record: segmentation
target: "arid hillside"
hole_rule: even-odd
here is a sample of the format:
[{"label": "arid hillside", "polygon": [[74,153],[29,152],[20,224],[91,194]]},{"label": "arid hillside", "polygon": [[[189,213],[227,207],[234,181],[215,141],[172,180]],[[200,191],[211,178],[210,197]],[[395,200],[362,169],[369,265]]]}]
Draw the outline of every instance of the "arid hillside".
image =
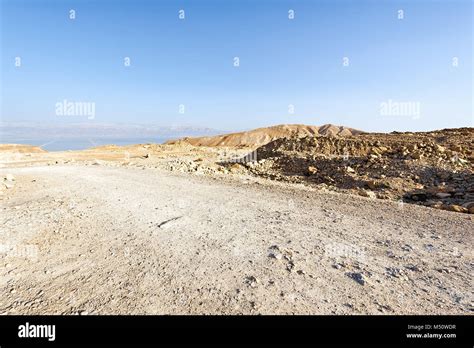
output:
[{"label": "arid hillside", "polygon": [[221,135],[208,137],[188,137],[181,139],[169,141],[165,144],[187,143],[196,146],[219,147],[256,147],[264,145],[276,139],[293,136],[301,137],[309,135],[338,136],[347,136],[361,134],[361,131],[346,127],[328,124],[321,126],[299,125],[280,125],[269,127],[260,128],[248,131]]},{"label": "arid hillside", "polygon": [[368,197],[398,200],[457,212],[474,213],[474,177],[473,173],[474,155],[474,128],[461,128],[429,132],[380,134],[368,133],[345,137],[309,136],[278,139],[257,149],[254,156],[257,160],[256,164],[244,164],[254,174],[275,179],[350,191]]},{"label": "arid hillside", "polygon": [[47,152],[39,147],[27,145],[15,144],[0,144],[0,153],[42,153]]}]

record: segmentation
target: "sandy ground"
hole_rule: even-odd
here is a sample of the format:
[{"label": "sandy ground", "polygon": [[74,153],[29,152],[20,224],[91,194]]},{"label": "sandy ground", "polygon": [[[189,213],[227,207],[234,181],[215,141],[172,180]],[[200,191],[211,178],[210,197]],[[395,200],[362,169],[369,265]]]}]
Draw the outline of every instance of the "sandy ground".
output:
[{"label": "sandy ground", "polygon": [[0,169],[1,176],[11,173],[15,176],[15,185],[0,196],[0,314],[193,314],[200,313],[225,314],[472,314],[474,308],[473,285],[473,216],[406,204],[322,191],[246,177],[218,178],[165,171],[161,169],[72,164]]}]

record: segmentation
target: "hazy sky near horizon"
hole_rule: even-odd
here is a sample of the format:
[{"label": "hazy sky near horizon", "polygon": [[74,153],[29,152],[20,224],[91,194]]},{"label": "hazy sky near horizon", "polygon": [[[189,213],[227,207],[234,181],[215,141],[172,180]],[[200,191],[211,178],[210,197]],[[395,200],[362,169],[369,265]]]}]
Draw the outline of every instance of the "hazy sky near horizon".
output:
[{"label": "hazy sky near horizon", "polygon": [[[281,123],[332,124],[344,125],[369,131],[418,130],[473,126],[473,6],[471,0],[360,0],[224,0],[177,1],[111,0],[56,1],[48,0],[1,0],[1,81],[2,93],[1,120],[8,122],[22,121],[43,122],[152,123],[162,125],[191,125],[226,130],[248,129]],[[92,120],[82,115],[62,116],[56,114],[56,103],[64,101],[95,103],[95,116]],[[179,18],[179,10],[185,10],[185,20]],[[240,65],[234,67],[234,57],[238,57]],[[75,19],[70,18],[70,9],[75,10]],[[289,10],[294,10],[294,19],[289,19]],[[130,58],[130,66],[124,65],[126,56]],[[184,105],[184,113],[180,113],[180,105]]]}]

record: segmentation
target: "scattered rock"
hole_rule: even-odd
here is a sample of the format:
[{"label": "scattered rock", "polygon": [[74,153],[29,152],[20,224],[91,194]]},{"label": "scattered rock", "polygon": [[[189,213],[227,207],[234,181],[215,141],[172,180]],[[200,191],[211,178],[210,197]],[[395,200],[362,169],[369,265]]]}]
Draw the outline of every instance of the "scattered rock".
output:
[{"label": "scattered rock", "polygon": [[244,169],[244,168],[241,164],[237,163],[233,163],[230,167],[229,169],[231,173],[238,173],[243,171]]},{"label": "scattered rock", "polygon": [[371,190],[375,190],[377,188],[377,184],[374,180],[370,180],[366,182],[366,184]]},{"label": "scattered rock", "polygon": [[269,248],[269,256],[278,260],[281,260],[283,258],[283,254],[279,248],[278,246],[274,245]]},{"label": "scattered rock", "polygon": [[363,274],[358,272],[356,273],[348,273],[348,276],[354,280],[361,285],[365,285],[366,281],[366,280]]},{"label": "scattered rock", "polygon": [[248,284],[250,287],[254,288],[258,285],[259,281],[259,279],[254,276],[248,276],[247,278],[246,276],[245,283]]},{"label": "scattered rock", "polygon": [[453,204],[449,205],[442,205],[441,208],[443,210],[451,211],[456,212],[465,213],[469,212],[469,210],[461,206]]},{"label": "scattered rock", "polygon": [[372,198],[376,198],[376,194],[373,192],[368,190],[360,189],[358,192],[358,194],[364,197]]},{"label": "scattered rock", "polygon": [[390,267],[386,268],[387,273],[389,276],[403,279],[408,280],[408,276],[406,274],[404,270],[397,268]]},{"label": "scattered rock", "polygon": [[461,207],[465,207],[463,208],[469,209],[474,208],[474,201],[470,201],[472,202],[467,202],[461,205],[463,206]]},{"label": "scattered rock", "polygon": [[418,266],[411,264],[409,264],[404,267],[412,271],[416,272],[420,272],[422,271]]},{"label": "scattered rock", "polygon": [[306,175],[308,175],[309,176],[317,174],[318,171],[316,167],[312,166],[310,166],[307,168]]},{"label": "scattered rock", "polygon": [[410,198],[415,201],[426,201],[427,199],[427,193],[423,191],[419,192],[415,192],[410,195]]}]

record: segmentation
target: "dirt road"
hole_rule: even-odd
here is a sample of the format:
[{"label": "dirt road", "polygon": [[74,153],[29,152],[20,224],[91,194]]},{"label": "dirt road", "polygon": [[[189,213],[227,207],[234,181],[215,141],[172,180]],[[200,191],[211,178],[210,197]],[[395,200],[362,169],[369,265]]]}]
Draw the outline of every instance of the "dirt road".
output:
[{"label": "dirt road", "polygon": [[472,216],[422,207],[336,193],[316,191],[254,179],[220,179],[148,169],[119,167],[70,165],[2,169],[0,174],[12,173],[15,177],[15,185],[0,197],[0,280],[0,313],[17,314],[162,314],[166,313],[267,314],[295,313],[300,314],[391,314],[471,314],[474,308],[472,234],[474,225]]}]

